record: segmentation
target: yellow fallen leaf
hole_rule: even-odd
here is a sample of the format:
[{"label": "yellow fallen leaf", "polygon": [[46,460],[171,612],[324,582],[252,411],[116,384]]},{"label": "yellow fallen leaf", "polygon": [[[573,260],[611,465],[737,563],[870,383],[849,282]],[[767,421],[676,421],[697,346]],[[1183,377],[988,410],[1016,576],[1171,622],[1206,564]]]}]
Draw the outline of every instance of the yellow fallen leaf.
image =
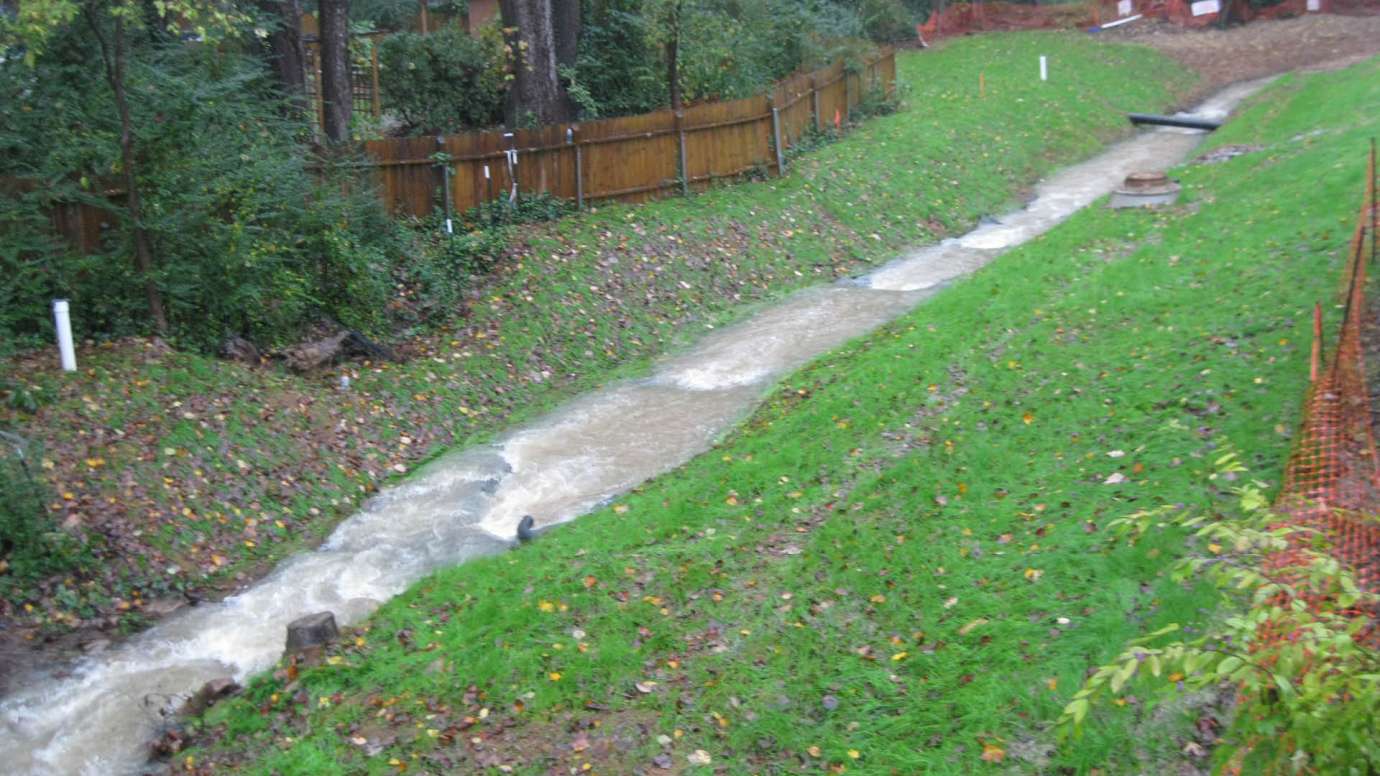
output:
[{"label": "yellow fallen leaf", "polygon": [[893,654],[890,659],[894,662],[898,662],[904,660],[908,655],[908,653],[904,651]]},{"label": "yellow fallen leaf", "polygon": [[994,744],[988,743],[982,743],[982,753],[980,759],[986,762],[995,763],[1000,763],[1004,761],[1006,753],[1004,749]]},{"label": "yellow fallen leaf", "polygon": [[550,672],[548,675],[549,680],[553,682],[560,681],[563,676],[558,672]]}]

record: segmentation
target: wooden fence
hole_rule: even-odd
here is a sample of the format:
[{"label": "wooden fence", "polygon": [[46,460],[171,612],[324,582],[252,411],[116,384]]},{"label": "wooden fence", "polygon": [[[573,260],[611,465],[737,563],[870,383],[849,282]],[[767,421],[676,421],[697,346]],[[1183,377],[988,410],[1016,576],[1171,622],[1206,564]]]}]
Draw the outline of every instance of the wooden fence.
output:
[{"label": "wooden fence", "polygon": [[716,179],[734,177],[755,169],[782,171],[786,150],[797,144],[808,131],[842,124],[870,90],[894,94],[896,70],[894,50],[887,48],[856,72],[848,72],[843,63],[788,78],[764,96],[690,106],[678,114],[670,110],[590,122],[552,125],[532,130],[475,132],[435,137],[395,138],[367,142],[364,147],[385,205],[395,216],[423,216],[442,208],[457,213],[517,191],[525,194],[544,193],[584,204],[604,200],[637,201],[704,188]]},{"label": "wooden fence", "polygon": [[[534,130],[474,132],[438,137],[397,138],[366,142],[365,151],[383,203],[394,216],[423,216],[439,210],[457,213],[518,191],[525,194],[544,193],[575,201],[582,207],[591,202],[613,200],[634,202],[707,188],[713,181],[757,170],[782,172],[786,152],[810,130],[841,125],[870,90],[894,94],[896,73],[895,53],[888,48],[856,72],[848,73],[842,63],[784,80],[763,96],[691,106],[678,114],[670,110],[585,123],[553,125]],[[84,254],[108,249],[104,239],[118,217],[111,210],[84,203],[56,203],[52,211],[53,229]],[[103,195],[116,204],[124,195],[113,187]],[[447,162],[437,163],[437,152],[447,155]],[[0,179],[0,196],[7,188]]]}]

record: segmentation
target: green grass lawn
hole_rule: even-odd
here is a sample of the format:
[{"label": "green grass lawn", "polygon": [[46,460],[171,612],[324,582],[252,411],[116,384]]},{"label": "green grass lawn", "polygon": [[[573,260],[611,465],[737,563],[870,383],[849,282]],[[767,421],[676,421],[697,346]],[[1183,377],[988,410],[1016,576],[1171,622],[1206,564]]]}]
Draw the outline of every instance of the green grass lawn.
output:
[{"label": "green grass lawn", "polygon": [[[98,562],[80,573],[35,579],[0,570],[0,616],[18,625],[59,629],[121,620],[137,628],[144,605],[175,590],[233,586],[324,535],[369,493],[445,449],[482,440],[602,382],[643,369],[648,360],[793,289],[861,271],[907,246],[957,232],[1019,200],[1024,187],[1055,165],[1088,155],[1110,138],[1128,131],[1122,111],[1167,107],[1192,86],[1192,76],[1150,49],[1098,43],[1079,33],[1018,33],[954,41],[939,50],[898,55],[906,108],[897,114],[869,121],[838,142],[796,159],[786,178],[722,187],[703,195],[634,207],[612,206],[524,231],[517,247],[452,326],[405,344],[412,358],[400,364],[346,365],[352,389],[337,391],[338,373],[303,379],[274,369],[251,369],[140,340],[82,348],[80,373],[61,375],[47,352],[5,363],[42,402],[35,413],[0,406],[0,425],[41,442],[53,519],[92,535]],[[1037,82],[1039,54],[1050,54],[1055,76],[1047,85]]]},{"label": "green grass lawn", "polygon": [[[1190,722],[1153,688],[1135,688],[1092,717],[1084,738],[1058,747],[1049,726],[1086,674],[1137,635],[1171,621],[1202,626],[1208,595],[1167,580],[1170,561],[1187,550],[1183,534],[1162,534],[1133,548],[1108,544],[1105,522],[1131,511],[1166,504],[1210,512],[1226,500],[1206,479],[1213,453],[1229,442],[1243,451],[1254,476],[1277,483],[1307,378],[1311,305],[1334,302],[1369,139],[1380,124],[1380,59],[1340,72],[1285,78],[1208,142],[1265,147],[1221,164],[1182,167],[1183,202],[1155,213],[1089,209],[888,326],[786,378],[754,416],[710,453],[520,550],[438,573],[391,602],[295,681],[267,675],[208,714],[194,762],[268,772],[568,772],[797,773],[1145,772],[1175,767]],[[868,129],[881,138],[909,119],[902,115]],[[824,151],[817,163],[855,152],[844,145]],[[880,208],[858,208],[855,219],[881,218]],[[914,82],[922,56],[904,65]]]}]

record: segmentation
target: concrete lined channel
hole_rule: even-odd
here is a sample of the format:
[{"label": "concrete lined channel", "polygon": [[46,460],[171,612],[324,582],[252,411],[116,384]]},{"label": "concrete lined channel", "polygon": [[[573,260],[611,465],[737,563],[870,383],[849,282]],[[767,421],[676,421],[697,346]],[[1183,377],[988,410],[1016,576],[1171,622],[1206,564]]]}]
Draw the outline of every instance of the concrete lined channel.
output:
[{"label": "concrete lined channel", "polygon": [[[939,291],[945,283],[975,271],[1007,250],[1044,232],[1113,189],[1132,171],[1165,169],[1184,160],[1200,141],[1203,133],[1181,129],[1146,131],[1040,183],[1030,204],[955,239],[908,253],[867,275],[799,293],[735,325],[713,332],[685,353],[663,359],[649,378],[615,384],[584,396],[492,443],[442,456],[405,483],[381,493],[340,526],[319,549],[285,560],[275,571],[238,595],[179,613],[107,653],[88,657],[63,676],[36,676],[0,702],[0,762],[7,773],[137,774],[146,760],[146,744],[162,720],[159,709],[217,677],[245,678],[272,665],[281,654],[286,623],[321,609],[333,611],[343,626],[355,622],[432,570],[510,548],[521,515],[536,515],[539,526],[572,520],[634,486],[701,453],[757,405],[774,381],[822,354],[901,315]],[[1193,116],[1220,120],[1264,82],[1232,86],[1199,105]]]}]

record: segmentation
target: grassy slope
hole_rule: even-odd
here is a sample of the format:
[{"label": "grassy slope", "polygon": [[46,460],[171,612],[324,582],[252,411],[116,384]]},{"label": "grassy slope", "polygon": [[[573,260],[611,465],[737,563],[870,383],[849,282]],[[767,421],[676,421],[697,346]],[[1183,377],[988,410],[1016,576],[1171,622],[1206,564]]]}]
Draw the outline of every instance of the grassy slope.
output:
[{"label": "grassy slope", "polygon": [[[256,370],[134,341],[82,351],[82,372],[67,378],[54,372],[47,353],[10,365],[51,400],[32,417],[0,408],[0,423],[35,437],[46,446],[55,520],[84,524],[112,538],[99,567],[105,578],[50,579],[41,589],[0,575],[0,614],[24,624],[69,626],[132,613],[169,586],[201,586],[275,560],[322,535],[369,491],[445,448],[476,441],[580,391],[637,368],[649,358],[788,290],[859,270],[909,244],[960,229],[1018,197],[1020,187],[1055,164],[1091,153],[1102,140],[1126,130],[1120,110],[1168,105],[1189,79],[1174,64],[1149,50],[1096,44],[1082,35],[1014,34],[959,41],[938,52],[900,54],[901,77],[910,88],[905,112],[869,122],[842,141],[801,159],[787,178],[724,188],[701,196],[634,207],[611,207],[533,230],[456,328],[415,344],[416,357],[404,364],[358,369],[350,392],[335,391],[336,375],[304,380],[272,370]],[[1057,50],[1054,82],[1035,89],[1036,56]],[[986,73],[987,97],[977,98],[978,73]]]},{"label": "grassy slope", "polygon": [[[1182,747],[1174,717],[1131,695],[1099,716],[1081,742],[1052,751],[1048,725],[1090,667],[1137,634],[1168,621],[1200,622],[1203,598],[1164,579],[1169,559],[1183,550],[1181,536],[1110,551],[1096,527],[1127,511],[1171,502],[1209,510],[1218,496],[1205,482],[1206,456],[1228,441],[1247,451],[1255,476],[1277,479],[1306,377],[1310,303],[1333,299],[1369,135],[1380,125],[1380,59],[1341,72],[1288,78],[1210,142],[1264,144],[1266,150],[1221,164],[1183,167],[1184,203],[1154,214],[1092,208],[919,308],[915,313],[787,378],[759,413],[711,453],[521,550],[439,573],[395,600],[294,685],[266,676],[206,718],[215,744],[193,755],[198,763],[233,761],[254,772],[313,773],[335,762],[351,772],[442,771],[505,763],[521,774],[592,764],[594,772],[629,773],[664,753],[678,771],[757,772],[968,773],[980,769],[984,743],[1027,771],[1045,755],[1077,772],[1139,773]],[[710,768],[689,765],[697,748],[714,758]]]}]

